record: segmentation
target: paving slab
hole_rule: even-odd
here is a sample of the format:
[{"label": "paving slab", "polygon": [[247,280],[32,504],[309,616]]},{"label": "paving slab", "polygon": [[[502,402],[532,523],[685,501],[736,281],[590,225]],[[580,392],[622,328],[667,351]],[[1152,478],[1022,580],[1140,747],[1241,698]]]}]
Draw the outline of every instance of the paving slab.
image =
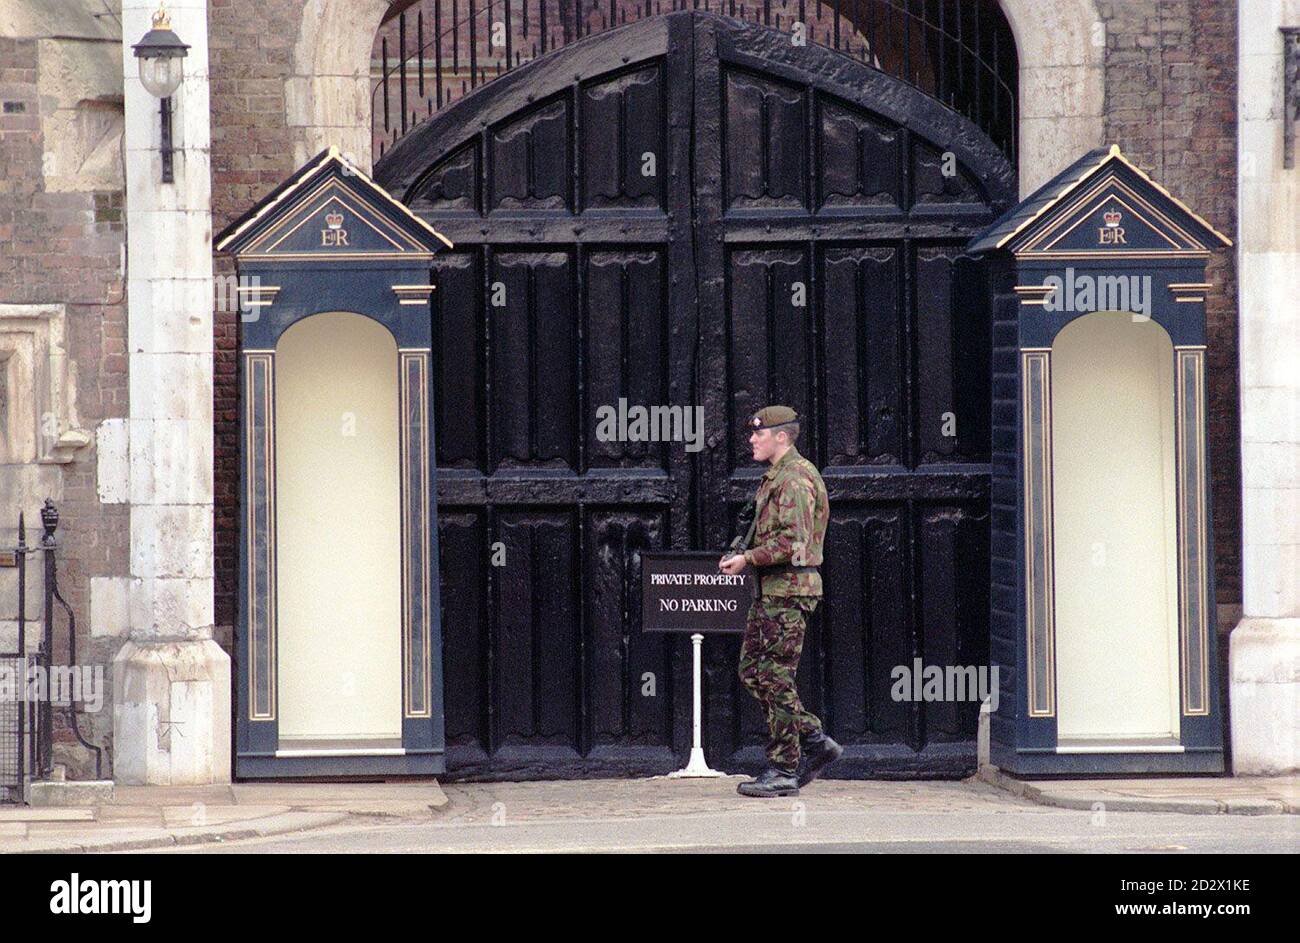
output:
[{"label": "paving slab", "polygon": [[196,786],[117,786],[100,804],[84,808],[12,807],[0,810],[0,852],[125,851],[237,840],[283,834],[356,820],[426,821],[448,801],[436,780],[398,783],[284,783],[216,784]]},{"label": "paving slab", "polygon": [[1068,809],[1092,809],[1100,807],[1112,811],[1172,812],[1192,814],[1291,815],[1300,814],[1300,776],[1253,777],[1170,777],[1070,780],[1034,780],[1020,779],[994,767],[986,766],[980,769],[975,778],[1037,803]]},{"label": "paving slab", "polygon": [[95,809],[87,807],[44,807],[10,806],[0,808],[0,823],[17,822],[91,821],[95,820]]}]

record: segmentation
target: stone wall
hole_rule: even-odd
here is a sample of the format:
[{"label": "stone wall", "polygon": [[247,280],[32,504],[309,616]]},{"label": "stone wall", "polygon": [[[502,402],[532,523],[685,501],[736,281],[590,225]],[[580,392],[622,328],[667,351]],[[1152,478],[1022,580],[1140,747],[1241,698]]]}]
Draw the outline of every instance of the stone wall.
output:
[{"label": "stone wall", "polygon": [[[0,543],[12,547],[18,509],[25,511],[28,543],[40,541],[40,503],[51,497],[60,509],[60,588],[78,617],[78,662],[107,666],[127,629],[125,598],[112,589],[128,570],[129,543],[126,506],[101,503],[97,490],[97,433],[103,420],[127,415],[128,398],[123,258],[123,179],[119,144],[122,121],[119,41],[68,16],[59,31],[71,35],[54,41],[20,19],[14,32],[34,35],[0,36],[0,316],[0,343],[31,326],[40,383],[7,389],[8,420],[27,423],[36,408],[36,454],[25,452],[20,431],[9,427],[7,439],[20,445],[0,462]],[[12,650],[16,608],[14,571],[0,570],[0,648]],[[69,763],[74,777],[92,774],[88,753],[71,745],[71,731],[57,729],[56,761]],[[111,692],[106,691],[102,710],[83,721],[82,730],[100,745],[111,746]],[[39,616],[40,555],[29,562],[29,617]],[[56,635],[54,662],[66,662],[66,634],[60,621]]]}]

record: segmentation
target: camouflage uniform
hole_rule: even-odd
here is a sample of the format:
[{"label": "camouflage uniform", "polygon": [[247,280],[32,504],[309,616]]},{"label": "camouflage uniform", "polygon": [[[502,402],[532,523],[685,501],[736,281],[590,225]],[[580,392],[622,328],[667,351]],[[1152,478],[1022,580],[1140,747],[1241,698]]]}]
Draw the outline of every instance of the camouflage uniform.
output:
[{"label": "camouflage uniform", "polygon": [[[808,736],[821,731],[821,721],[803,707],[798,696],[795,677],[803,643],[807,615],[815,610],[822,595],[821,576],[814,568],[821,564],[824,537],[829,517],[829,504],[825,486],[815,465],[803,458],[793,446],[765,473],[756,495],[757,510],[752,548],[744,552],[746,561],[758,568],[761,593],[750,608],[742,644],[738,673],[744,685],[763,705],[769,729],[768,759],[772,765],[793,772],[800,760],[800,735]],[[755,416],[769,426],[794,411],[772,406]],[[790,571],[787,566],[810,568],[803,571]]]},{"label": "camouflage uniform", "polygon": [[772,765],[792,772],[798,767],[801,752],[800,735],[808,736],[822,729],[819,719],[804,708],[798,696],[795,678],[806,626],[806,615],[815,610],[821,598],[804,596],[788,597],[761,596],[750,608],[742,644],[738,673],[744,685],[762,703],[769,730],[767,757]]}]

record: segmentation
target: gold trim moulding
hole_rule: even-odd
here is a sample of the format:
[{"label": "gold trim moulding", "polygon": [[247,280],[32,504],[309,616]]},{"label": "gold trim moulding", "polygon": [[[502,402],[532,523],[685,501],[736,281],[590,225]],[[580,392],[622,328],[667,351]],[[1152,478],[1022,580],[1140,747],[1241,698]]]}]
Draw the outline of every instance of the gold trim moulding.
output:
[{"label": "gold trim moulding", "polygon": [[351,253],[315,252],[264,254],[257,253],[251,254],[240,253],[237,257],[242,261],[254,261],[261,263],[314,261],[332,261],[403,260],[428,261],[433,259],[433,252],[398,252],[378,251]]},{"label": "gold trim moulding", "polygon": [[410,285],[394,285],[390,287],[397,296],[399,305],[408,306],[423,306],[428,304],[431,295],[436,286],[429,284],[412,284]]},{"label": "gold trim moulding", "polygon": [[1018,285],[1013,287],[1013,291],[1020,293],[1049,293],[1056,287],[1049,285]]},{"label": "gold trim moulding", "polygon": [[1191,208],[1143,171],[1124,155],[1117,144],[1112,144],[1105,155],[1096,163],[1086,169],[1074,180],[1068,183],[1051,199],[1029,218],[1021,222],[1016,228],[1001,239],[994,248],[1002,248],[1016,236],[1030,226],[1040,217],[1047,213],[1079,187],[1111,158],[1116,158],[1199,223],[1220,238],[1226,246],[1233,246],[1233,241],[1210,225],[1208,221],[1195,212]]},{"label": "gold trim moulding", "polygon": [[1168,283],[1167,288],[1173,291],[1180,290],[1195,290],[1208,291],[1214,288],[1213,283],[1201,282],[1199,283]]},{"label": "gold trim moulding", "polygon": [[[1023,381],[1020,396],[1021,419],[1022,479],[1025,501],[1023,532],[1026,571],[1025,588],[1026,704],[1028,717],[1056,717],[1054,588],[1051,428],[1051,349],[1022,349],[1020,364]],[[1036,561],[1042,561],[1041,585],[1034,578]],[[1036,436],[1032,414],[1033,406],[1037,408],[1038,427]],[[1041,635],[1041,647],[1036,639]]]},{"label": "gold trim moulding", "polygon": [[[354,218],[369,228],[392,246],[394,251],[418,251],[422,246],[418,241],[407,237],[405,244],[399,242],[369,219],[368,214],[360,212],[349,202],[344,200],[337,191],[341,190],[349,195],[356,196],[351,190],[331,179],[320,186],[305,197],[300,208],[319,199],[323,200],[293,226],[287,229],[282,225],[270,230],[250,245],[250,249],[258,253],[273,254],[295,233],[317,219],[321,213],[337,203],[341,209],[350,212]],[[399,230],[397,236],[407,236]]]},{"label": "gold trim moulding", "polygon": [[1174,302],[1205,302],[1205,296],[1179,296],[1175,295]]},{"label": "gold trim moulding", "polygon": [[241,234],[271,212],[273,208],[285,202],[314,173],[326,164],[335,154],[335,147],[331,146],[310,169],[305,170],[302,177],[291,186],[287,188],[241,224],[232,232],[218,242],[214,247],[216,251],[221,251]]},{"label": "gold trim moulding", "polygon": [[[1098,180],[1091,190],[1080,193],[1071,209],[1075,217],[1072,223],[1069,217],[1058,220],[1033,240],[1021,248],[1023,252],[1082,251],[1077,249],[1062,249],[1058,246],[1067,236],[1087,223],[1110,202],[1117,203],[1170,245],[1158,251],[1186,251],[1190,248],[1203,249],[1204,245],[1153,206],[1139,194],[1112,173]],[[1171,237],[1162,226],[1155,223],[1126,200],[1125,196],[1143,207],[1190,245],[1184,246]],[[1096,201],[1090,209],[1080,213],[1083,205],[1091,201]],[[1087,251],[1100,251],[1095,246]]]},{"label": "gold trim moulding", "polygon": [[1073,743],[1057,746],[1055,750],[1056,754],[1108,754],[1131,753],[1185,753],[1185,747],[1178,743],[1163,743],[1143,744],[1139,742],[1119,741],[1112,743],[1099,743],[1095,744]]},{"label": "gold trim moulding", "polygon": [[237,293],[276,293],[281,290],[281,286],[240,286],[236,288]]},{"label": "gold trim moulding", "polygon": [[1054,259],[1088,259],[1111,258],[1146,259],[1175,258],[1210,258],[1210,250],[1126,251],[1096,250],[1098,251],[1026,251],[1013,253],[1016,258],[1033,259],[1049,258]]}]

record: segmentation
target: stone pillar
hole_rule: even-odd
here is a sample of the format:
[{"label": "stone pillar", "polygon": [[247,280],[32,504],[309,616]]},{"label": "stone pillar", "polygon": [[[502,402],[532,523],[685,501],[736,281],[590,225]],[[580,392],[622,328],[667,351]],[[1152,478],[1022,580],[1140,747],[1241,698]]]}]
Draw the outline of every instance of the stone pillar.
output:
[{"label": "stone pillar", "polygon": [[113,766],[115,779],[123,783],[194,784],[230,781],[230,659],[213,639],[213,438],[212,409],[213,353],[207,0],[168,0],[173,31],[191,47],[184,63],[184,80],[173,101],[174,184],[161,183],[159,102],[142,87],[132,47],[150,28],[158,0],[122,0],[127,191],[129,408],[128,428],[130,529],[129,638],[113,660],[114,718]]},{"label": "stone pillar", "polygon": [[1239,8],[1239,160],[1238,191],[1239,213],[1238,254],[1240,314],[1240,371],[1243,501],[1243,619],[1230,635],[1230,711],[1233,766],[1235,774],[1274,774],[1297,771],[1300,707],[1300,372],[1300,308],[1300,167],[1283,168],[1283,41],[1279,26],[1300,26],[1300,0],[1241,0]]}]

